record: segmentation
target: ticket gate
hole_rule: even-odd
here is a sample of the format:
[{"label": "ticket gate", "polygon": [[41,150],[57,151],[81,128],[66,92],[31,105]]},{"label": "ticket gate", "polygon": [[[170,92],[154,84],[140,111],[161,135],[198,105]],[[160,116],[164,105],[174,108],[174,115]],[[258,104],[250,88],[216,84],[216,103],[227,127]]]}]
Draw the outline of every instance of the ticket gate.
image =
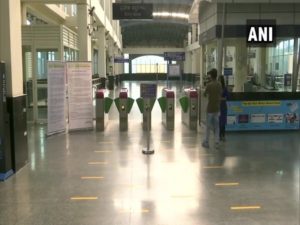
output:
[{"label": "ticket gate", "polygon": [[143,116],[142,126],[144,131],[152,130],[151,129],[151,113],[156,100],[155,98],[139,98],[136,100],[138,105],[139,109]]},{"label": "ticket gate", "polygon": [[165,126],[167,130],[174,130],[175,111],[175,96],[174,91],[164,88],[162,91],[162,97],[159,98],[158,101],[162,111],[162,122],[164,126]]},{"label": "ticket gate", "polygon": [[180,104],[182,109],[182,122],[186,125],[192,130],[197,130],[198,120],[198,94],[197,90],[190,88],[192,89],[185,89],[184,92],[184,96],[179,99]]},{"label": "ticket gate", "polygon": [[109,111],[113,101],[111,98],[105,97],[105,90],[103,89],[99,89],[101,90],[96,90],[95,97],[96,95],[96,131],[104,131],[104,130],[108,123],[108,116],[107,114]]},{"label": "ticket gate", "polygon": [[128,97],[128,90],[127,88],[123,88],[120,90],[119,97],[115,99],[115,104],[119,112],[119,127],[120,131],[124,131],[128,130],[128,115],[130,112],[133,105],[134,101],[133,99]]}]

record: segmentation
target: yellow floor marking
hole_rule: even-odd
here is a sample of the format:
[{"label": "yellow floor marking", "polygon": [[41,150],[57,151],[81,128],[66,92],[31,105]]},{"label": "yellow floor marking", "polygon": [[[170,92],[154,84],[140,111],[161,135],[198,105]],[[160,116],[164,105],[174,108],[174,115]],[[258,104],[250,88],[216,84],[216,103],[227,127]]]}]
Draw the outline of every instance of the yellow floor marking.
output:
[{"label": "yellow floor marking", "polygon": [[142,209],[141,212],[144,213],[149,213],[151,211],[147,209]]},{"label": "yellow floor marking", "polygon": [[159,141],[162,143],[171,143],[171,141]]},{"label": "yellow floor marking", "polygon": [[99,151],[93,151],[96,153],[109,153],[113,151],[105,150],[101,150]]},{"label": "yellow floor marking", "polygon": [[201,154],[200,152],[199,156],[213,156],[213,154],[207,154],[205,153]]},{"label": "yellow floor marking", "polygon": [[148,209],[135,210],[131,210],[127,209],[129,210],[124,209],[123,210],[119,210],[123,213],[131,213],[129,212],[136,213],[148,213],[151,211]]},{"label": "yellow floor marking", "polygon": [[218,169],[223,168],[223,166],[204,166],[203,169]]},{"label": "yellow floor marking", "polygon": [[230,183],[215,183],[215,186],[237,186],[240,184],[236,182],[232,182]]},{"label": "yellow floor marking", "polygon": [[194,196],[188,195],[172,195],[171,198],[194,198]]},{"label": "yellow floor marking", "polygon": [[90,162],[87,164],[92,165],[105,165],[109,163],[105,162]]},{"label": "yellow floor marking", "polygon": [[229,208],[232,210],[248,210],[261,209],[261,206],[233,206]]},{"label": "yellow floor marking", "polygon": [[140,185],[125,185],[125,188],[133,188],[134,189],[141,188],[144,186]]},{"label": "yellow floor marking", "polygon": [[69,199],[74,200],[96,200],[99,198],[97,197],[85,197],[75,196],[77,197],[72,197]]},{"label": "yellow floor marking", "polygon": [[102,179],[105,177],[97,176],[82,176],[81,179]]}]

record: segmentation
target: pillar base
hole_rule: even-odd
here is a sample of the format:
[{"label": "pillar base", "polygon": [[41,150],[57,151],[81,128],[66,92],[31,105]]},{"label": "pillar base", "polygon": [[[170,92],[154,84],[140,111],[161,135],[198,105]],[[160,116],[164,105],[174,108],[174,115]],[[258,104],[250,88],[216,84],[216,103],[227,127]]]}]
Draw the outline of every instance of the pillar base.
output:
[{"label": "pillar base", "polygon": [[12,175],[14,174],[12,173],[14,173],[12,169],[10,170],[5,173],[0,173],[0,181],[4,181]]}]

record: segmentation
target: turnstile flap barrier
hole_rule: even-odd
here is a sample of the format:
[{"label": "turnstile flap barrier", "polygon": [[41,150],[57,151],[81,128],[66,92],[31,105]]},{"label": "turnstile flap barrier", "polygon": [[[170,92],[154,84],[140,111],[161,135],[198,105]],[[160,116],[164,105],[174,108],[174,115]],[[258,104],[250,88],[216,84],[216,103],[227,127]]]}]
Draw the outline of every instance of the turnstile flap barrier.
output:
[{"label": "turnstile flap barrier", "polygon": [[180,98],[179,101],[183,111],[186,113],[188,110],[189,105],[188,101],[188,97],[186,96],[184,96]]},{"label": "turnstile flap barrier", "polygon": [[116,107],[117,108],[119,113],[120,113],[120,98],[118,98],[114,99],[114,100]]},{"label": "turnstile flap barrier", "polygon": [[150,100],[150,104],[151,110],[151,112],[153,108],[156,100],[155,98],[151,98]]},{"label": "turnstile flap barrier", "polygon": [[143,113],[144,111],[144,103],[143,98],[139,98],[137,99],[136,100],[136,101],[138,105],[140,112]]},{"label": "turnstile flap barrier", "polygon": [[131,113],[130,112],[134,103],[134,99],[130,98],[126,99],[128,100],[127,103],[127,113]]},{"label": "turnstile flap barrier", "polygon": [[[143,98],[139,98],[137,99],[136,99],[139,109],[141,113],[144,113],[145,103]],[[155,98],[151,98],[150,101],[150,110],[152,111],[154,105],[156,100]]]},{"label": "turnstile flap barrier", "polygon": [[167,105],[166,97],[161,97],[157,99],[159,100],[158,101],[160,106],[163,113],[166,111],[166,103]]},{"label": "turnstile flap barrier", "polygon": [[113,102],[113,100],[111,98],[107,97],[105,97],[104,100],[104,109],[105,113],[108,113]]}]

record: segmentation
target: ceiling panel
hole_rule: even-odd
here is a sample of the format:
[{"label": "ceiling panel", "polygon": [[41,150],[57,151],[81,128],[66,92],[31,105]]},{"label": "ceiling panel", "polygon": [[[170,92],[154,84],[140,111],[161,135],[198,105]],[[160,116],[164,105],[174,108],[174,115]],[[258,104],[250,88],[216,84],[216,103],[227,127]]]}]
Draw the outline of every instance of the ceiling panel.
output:
[{"label": "ceiling panel", "polygon": [[[166,17],[167,18],[159,17],[152,20],[121,20],[123,43],[124,47],[146,46],[149,47],[153,46],[157,47],[161,46],[176,47],[183,47],[183,42],[187,35],[189,28],[188,19],[182,19]],[[153,3],[153,8],[154,12],[161,12],[180,13],[189,14],[191,6],[192,6],[193,0],[116,0],[116,3]]]}]

